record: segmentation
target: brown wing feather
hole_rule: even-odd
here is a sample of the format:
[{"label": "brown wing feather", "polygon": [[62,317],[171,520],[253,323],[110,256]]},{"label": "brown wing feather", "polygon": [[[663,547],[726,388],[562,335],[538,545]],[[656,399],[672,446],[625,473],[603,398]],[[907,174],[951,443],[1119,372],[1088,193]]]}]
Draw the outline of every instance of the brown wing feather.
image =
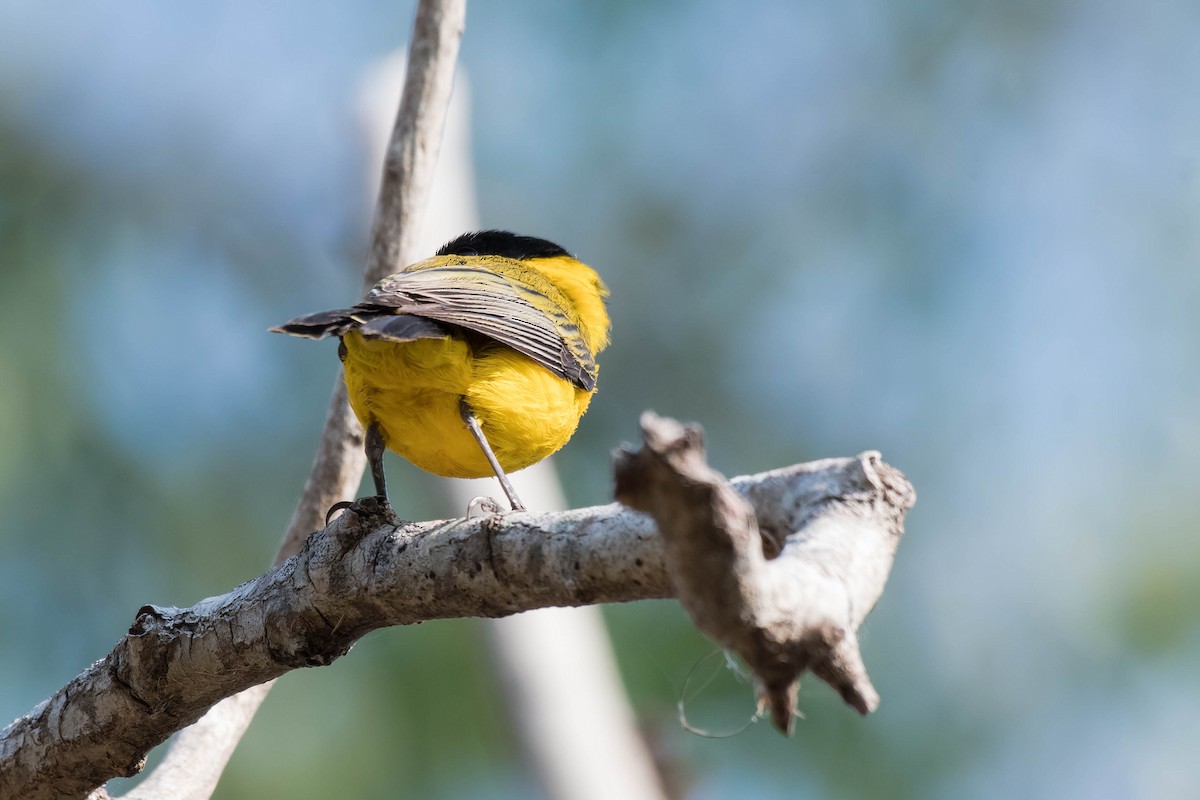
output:
[{"label": "brown wing feather", "polygon": [[394,314],[413,315],[455,325],[491,338],[524,354],[553,373],[588,391],[594,388],[597,370],[594,360],[565,309],[534,286],[480,267],[454,265],[397,273],[385,279],[353,310],[353,316],[361,322],[383,315]]}]

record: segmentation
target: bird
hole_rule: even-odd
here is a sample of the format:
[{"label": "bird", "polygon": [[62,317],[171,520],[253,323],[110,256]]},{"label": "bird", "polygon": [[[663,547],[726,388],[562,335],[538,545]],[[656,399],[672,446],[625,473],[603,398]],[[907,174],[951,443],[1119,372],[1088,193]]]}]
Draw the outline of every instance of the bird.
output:
[{"label": "bird", "polygon": [[551,241],[501,230],[467,232],[440,247],[433,257],[412,264],[382,279],[355,306],[300,316],[269,330],[314,340],[336,335],[350,407],[365,431],[364,447],[378,499],[388,504],[382,456],[387,448],[423,469],[442,477],[473,478],[495,475],[515,512],[525,509],[506,474],[534,464],[560,449],[573,435],[594,394],[598,375],[597,355],[609,344],[608,288],[597,272]]}]

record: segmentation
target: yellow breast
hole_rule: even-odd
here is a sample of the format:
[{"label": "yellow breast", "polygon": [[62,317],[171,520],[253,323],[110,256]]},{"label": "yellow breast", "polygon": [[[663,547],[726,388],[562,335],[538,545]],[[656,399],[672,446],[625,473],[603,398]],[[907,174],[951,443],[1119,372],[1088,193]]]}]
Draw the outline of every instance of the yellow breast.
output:
[{"label": "yellow breast", "polygon": [[342,338],[345,345],[344,374],[352,408],[362,425],[379,422],[387,447],[423,469],[445,477],[487,477],[493,472],[460,414],[459,398],[466,398],[504,470],[521,470],[558,450],[568,441],[591,400],[591,393],[575,387],[512,349],[498,345],[473,350],[463,338],[425,339],[401,343],[366,339],[354,329]]}]

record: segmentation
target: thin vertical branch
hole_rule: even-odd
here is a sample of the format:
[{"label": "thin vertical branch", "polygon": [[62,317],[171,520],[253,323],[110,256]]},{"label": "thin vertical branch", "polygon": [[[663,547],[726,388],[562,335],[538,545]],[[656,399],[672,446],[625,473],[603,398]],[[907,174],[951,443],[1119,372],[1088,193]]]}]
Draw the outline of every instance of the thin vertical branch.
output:
[{"label": "thin vertical branch", "polygon": [[465,0],[421,1],[416,15],[408,65],[400,106],[385,158],[381,185],[372,232],[372,246],[364,278],[364,289],[369,288],[392,271],[415,260],[425,210],[431,187],[449,105],[459,46],[465,22]]},{"label": "thin vertical branch", "polygon": [[[385,157],[371,237],[371,247],[364,273],[364,290],[404,264],[415,261],[424,213],[433,179],[451,93],[458,51],[465,22],[465,0],[421,0],[417,9],[403,94]],[[344,385],[339,375],[313,465],[277,556],[276,563],[298,552],[308,534],[323,525],[325,511],[335,502],[354,496],[365,465],[362,449],[362,430],[347,404]]]}]

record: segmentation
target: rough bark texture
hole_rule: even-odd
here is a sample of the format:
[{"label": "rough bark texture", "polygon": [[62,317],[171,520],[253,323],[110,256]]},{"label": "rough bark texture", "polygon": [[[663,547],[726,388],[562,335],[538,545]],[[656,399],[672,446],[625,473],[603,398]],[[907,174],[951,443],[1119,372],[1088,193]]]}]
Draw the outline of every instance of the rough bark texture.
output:
[{"label": "rough bark texture", "polygon": [[904,514],[916,499],[910,483],[872,451],[855,458],[823,461],[756,476],[733,487],[706,464],[700,429],[648,414],[642,417],[644,448],[617,454],[617,499],[653,516],[663,534],[667,567],[675,592],[699,629],[720,645],[737,653],[757,676],[760,700],[770,711],[773,724],[786,734],[791,732],[799,677],[809,668],[838,691],[846,702],[864,715],[876,707],[879,699],[869,680],[859,652],[856,630],[881,594],[902,532]]},{"label": "rough bark texture", "polygon": [[[145,605],[115,649],[38,707],[0,732],[0,797],[42,798],[81,797],[113,776],[136,774],[150,748],[193,721],[217,701],[295,668],[330,664],[370,629],[440,618],[504,615],[528,609],[679,596],[706,634],[740,654],[759,676],[779,727],[790,727],[795,680],[806,667],[834,685],[852,706],[865,713],[878,701],[859,660],[854,632],[880,594],[913,492],[907,481],[873,454],[806,464],[740,479],[734,489],[703,463],[698,430],[648,416],[644,420],[645,449],[619,457],[618,492],[626,501],[650,508],[664,530],[660,537],[651,518],[615,505],[549,514],[524,513],[435,522],[403,523],[368,499],[309,537],[302,551],[253,581],[186,609]],[[777,558],[766,560],[755,518],[783,547]]]}]

